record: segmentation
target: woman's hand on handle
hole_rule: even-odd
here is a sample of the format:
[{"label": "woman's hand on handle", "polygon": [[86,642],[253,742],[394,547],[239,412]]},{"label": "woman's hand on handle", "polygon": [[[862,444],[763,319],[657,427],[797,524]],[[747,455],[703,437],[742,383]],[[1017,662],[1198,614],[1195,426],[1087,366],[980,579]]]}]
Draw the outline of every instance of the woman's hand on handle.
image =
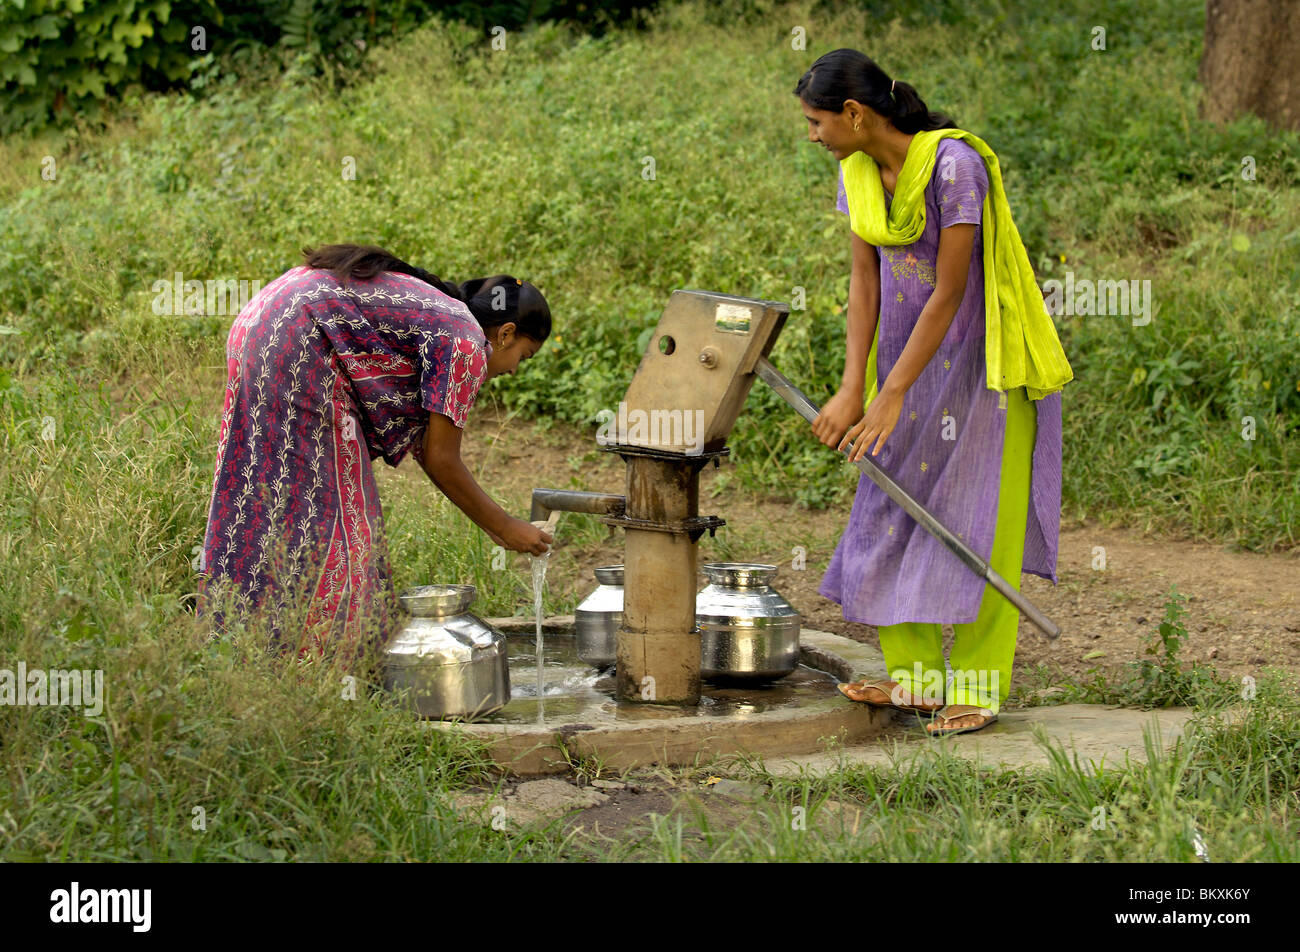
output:
[{"label": "woman's hand on handle", "polygon": [[874,457],[898,424],[903,404],[903,396],[886,389],[873,399],[862,419],[846,432],[836,448],[843,451],[850,441],[853,445],[848,458],[855,463],[869,453]]},{"label": "woman's hand on handle", "polygon": [[880,306],[879,259],[876,249],[851,232],[852,267],[846,321],[846,360],[840,388],[826,404],[812,424],[812,432],[819,441],[831,448],[838,447],[848,430],[864,418],[865,375]]},{"label": "woman's hand on handle", "polygon": [[862,393],[841,388],[823,407],[811,425],[813,434],[820,442],[829,447],[839,446],[846,432],[863,418],[864,410]]}]

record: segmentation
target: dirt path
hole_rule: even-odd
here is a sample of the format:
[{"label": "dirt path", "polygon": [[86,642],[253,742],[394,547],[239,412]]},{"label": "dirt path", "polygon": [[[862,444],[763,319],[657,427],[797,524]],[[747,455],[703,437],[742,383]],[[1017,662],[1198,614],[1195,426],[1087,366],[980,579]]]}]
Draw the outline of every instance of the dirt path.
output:
[{"label": "dirt path", "polygon": [[[1095,667],[1110,667],[1142,656],[1142,644],[1161,621],[1171,585],[1187,596],[1185,659],[1205,661],[1229,676],[1258,675],[1264,665],[1274,665],[1300,677],[1300,558],[1233,552],[1222,546],[1150,537],[1131,529],[1078,525],[1062,529],[1056,586],[1034,576],[1024,576],[1024,592],[1064,629],[1061,638],[1053,644],[1022,620],[1016,670],[1040,664],[1058,668],[1062,677],[1073,678]],[[714,538],[701,540],[701,558],[780,563],[777,587],[804,616],[804,624],[870,643],[875,629],[843,621],[838,606],[819,595],[816,589],[848,515],[844,510],[813,512],[741,491],[717,492],[717,473],[709,467],[701,479],[701,514],[717,514],[729,522]],[[509,509],[525,517],[534,486],[623,492],[624,470],[618,457],[600,451],[592,437],[571,427],[510,420],[486,403],[473,416],[465,434],[465,459],[490,492]],[[594,587],[592,567],[622,561],[620,536],[587,530],[562,543],[548,575],[548,585],[568,601],[568,610]],[[805,570],[793,569],[796,547],[804,549]],[[1093,569],[1097,546],[1104,548],[1105,569]]]}]

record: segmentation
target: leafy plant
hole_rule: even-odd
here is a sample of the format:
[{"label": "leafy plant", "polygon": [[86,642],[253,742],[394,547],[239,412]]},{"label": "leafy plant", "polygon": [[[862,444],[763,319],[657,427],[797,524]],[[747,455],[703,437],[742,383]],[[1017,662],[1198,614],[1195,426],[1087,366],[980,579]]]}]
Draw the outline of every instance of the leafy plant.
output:
[{"label": "leafy plant", "polygon": [[1097,703],[1115,703],[1148,708],[1179,706],[1209,708],[1238,700],[1238,685],[1220,675],[1212,668],[1196,661],[1186,664],[1178,656],[1188,636],[1183,621],[1186,614],[1185,598],[1174,585],[1168,594],[1163,620],[1143,639],[1143,653],[1149,657],[1126,663],[1112,680],[1095,670],[1091,679],[1069,689],[1076,698]]},{"label": "leafy plant", "polygon": [[216,0],[154,0],[140,4],[131,0],[106,0],[88,4],[81,0],[7,0],[0,8],[0,134],[26,126],[39,126],[51,118],[64,119],[73,114],[94,115],[102,101],[118,94],[134,83],[157,89],[186,80],[197,57],[190,41],[190,24],[205,24],[213,30],[224,21]]}]

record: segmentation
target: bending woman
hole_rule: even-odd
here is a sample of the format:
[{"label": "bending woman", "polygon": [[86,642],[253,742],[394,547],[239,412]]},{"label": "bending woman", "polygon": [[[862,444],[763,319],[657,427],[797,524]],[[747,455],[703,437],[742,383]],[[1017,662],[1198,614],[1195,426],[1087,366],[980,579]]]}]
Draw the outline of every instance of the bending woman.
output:
[{"label": "bending woman", "polygon": [[378,456],[395,467],[410,451],[439,489],[499,546],[540,555],[552,539],[532,524],[509,515],[480,488],[460,458],[461,433],[483,382],[509,372],[538,351],[552,329],[548,303],[534,286],[505,275],[453,284],[408,264],[381,248],[334,244],[306,252],[306,261],[261,289],[234,321],[227,343],[228,374],[203,559],[202,612],[210,611],[219,630],[234,611],[246,618],[255,613],[276,642],[305,654],[343,648],[351,654],[383,644],[397,619],[384,538],[383,518],[370,462]]},{"label": "bending woman", "polygon": [[[850,216],[852,252],[845,368],[841,387],[811,426],[818,440],[840,449],[852,441],[855,460],[867,454],[1017,589],[1022,569],[1055,582],[1061,484],[1061,389],[1072,376],[1005,199],[996,157],[984,142],[928,108],[910,85],[892,80],[863,53],[842,48],[819,58],[794,89],[809,124],[809,139],[826,147],[842,167],[838,209]],[[1018,625],[1018,610],[862,476],[849,520],[819,591],[842,606],[845,619],[876,626],[890,678],[840,686],[852,701],[939,715],[927,728],[933,734],[977,730],[994,721],[1009,692]],[[952,623],[955,636],[946,673],[942,635],[943,623]]]}]

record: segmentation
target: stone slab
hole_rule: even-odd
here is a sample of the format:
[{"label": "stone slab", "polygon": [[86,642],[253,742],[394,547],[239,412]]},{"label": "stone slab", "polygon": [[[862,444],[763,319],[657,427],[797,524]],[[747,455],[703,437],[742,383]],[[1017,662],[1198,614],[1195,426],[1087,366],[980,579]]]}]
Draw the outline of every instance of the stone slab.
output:
[{"label": "stone slab", "polygon": [[[1149,730],[1161,749],[1169,749],[1182,735],[1191,714],[1189,709],[1142,710],[1096,705],[1072,704],[1003,711],[998,722],[979,732],[940,738],[929,737],[915,716],[848,703],[837,697],[813,702],[802,707],[721,718],[689,717],[603,724],[561,724],[547,727],[513,724],[474,724],[462,726],[487,742],[493,758],[512,775],[537,776],[568,771],[570,758],[594,756],[616,771],[657,764],[680,765],[706,762],[719,755],[757,756],[774,775],[825,774],[850,765],[886,766],[916,757],[933,757],[944,751],[990,768],[1045,767],[1051,760],[1042,742],[1062,749],[1089,772],[1147,762],[1144,729]],[[888,676],[879,648],[829,633],[806,628],[801,634],[802,662],[846,681]],[[532,629],[532,619],[491,619],[502,630]],[[550,616],[543,621],[547,630],[571,628],[572,616]],[[437,728],[455,728],[434,721]]]},{"label": "stone slab", "polygon": [[546,821],[608,802],[608,796],[597,790],[582,788],[558,779],[547,778],[523,782],[503,795],[484,792],[462,793],[453,798],[453,804],[461,814],[474,822],[489,826],[519,828],[541,821]]},{"label": "stone slab", "polygon": [[1039,738],[1067,754],[1089,772],[1146,763],[1146,730],[1161,750],[1168,750],[1181,738],[1192,712],[1185,708],[1146,711],[1098,705],[1070,704],[1002,711],[997,722],[977,732],[938,738],[926,736],[918,718],[901,714],[868,745],[847,745],[840,751],[823,751],[765,759],[766,770],[775,775],[827,774],[852,765],[888,766],[915,758],[934,757],[943,752],[967,759],[982,766],[1010,768],[1047,766],[1051,759]]}]

